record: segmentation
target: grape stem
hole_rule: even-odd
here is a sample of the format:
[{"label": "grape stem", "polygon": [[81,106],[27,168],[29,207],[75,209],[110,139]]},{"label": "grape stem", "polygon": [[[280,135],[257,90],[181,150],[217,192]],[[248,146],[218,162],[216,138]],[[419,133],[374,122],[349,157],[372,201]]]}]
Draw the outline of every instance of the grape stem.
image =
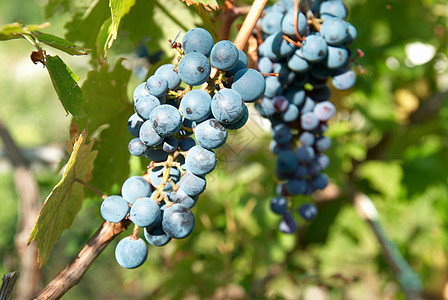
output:
[{"label": "grape stem", "polygon": [[174,152],[170,152],[166,161],[162,163],[164,167],[165,165],[165,171],[164,169],[162,180],[156,191],[153,196],[154,200],[159,203],[163,200],[170,202],[166,196],[163,191],[164,191],[165,186],[170,179],[170,172],[171,168],[175,165],[174,160]]},{"label": "grape stem", "polygon": [[79,183],[85,186],[101,197],[103,198],[101,199],[106,199],[108,196],[103,193],[98,189],[94,187],[88,183],[79,178],[75,178],[74,181]]},{"label": "grape stem", "polygon": [[131,239],[134,240],[138,240],[138,238],[139,226],[135,224],[134,223],[133,234],[131,235]]}]

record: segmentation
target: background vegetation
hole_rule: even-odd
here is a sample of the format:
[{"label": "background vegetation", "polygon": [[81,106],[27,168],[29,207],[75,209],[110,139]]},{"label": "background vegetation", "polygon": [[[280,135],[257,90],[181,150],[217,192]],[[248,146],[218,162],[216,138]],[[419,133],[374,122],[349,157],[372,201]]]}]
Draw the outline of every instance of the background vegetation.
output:
[{"label": "background vegetation", "polygon": [[[448,211],[448,86],[447,31],[448,3],[444,0],[381,0],[375,1],[351,0],[346,2],[350,10],[348,20],[358,28],[358,37],[352,47],[362,49],[366,56],[356,59],[366,72],[359,78],[355,89],[346,93],[334,93],[332,99],[338,107],[338,115],[331,121],[329,133],[334,143],[330,151],[331,164],[328,174],[334,184],[330,190],[314,196],[321,213],[312,223],[301,222],[297,235],[284,235],[277,230],[280,219],[269,210],[269,203],[275,191],[273,154],[268,151],[269,134],[262,119],[254,112],[248,127],[231,135],[229,145],[220,150],[218,167],[208,179],[208,187],[195,209],[197,225],[190,238],[173,242],[162,248],[150,247],[148,262],[136,270],[125,270],[114,261],[115,240],[94,263],[78,285],[65,295],[64,299],[118,299],[129,297],[136,299],[242,299],[403,299],[404,295],[370,227],[355,210],[352,199],[356,192],[366,193],[375,204],[385,231],[420,278],[426,299],[448,299],[447,281]],[[218,13],[186,6],[182,1],[138,0],[123,19],[116,40],[105,56],[104,49],[110,12],[107,0],[89,1],[60,0],[4,1],[0,2],[0,25],[20,20],[25,24],[39,24],[49,20],[51,25],[44,30],[93,50],[86,56],[73,57],[48,47],[49,54],[58,54],[80,78],[79,83],[86,97],[85,117],[75,120],[67,116],[53,89],[47,71],[29,59],[33,46],[22,39],[0,42],[0,116],[16,142],[32,162],[32,169],[39,186],[41,199],[45,199],[61,176],[57,158],[64,150],[71,122],[87,128],[98,140],[94,147],[99,151],[90,183],[107,194],[118,193],[121,184],[129,175],[142,174],[147,161],[128,157],[127,144],[130,138],[125,122],[132,113],[131,93],[135,86],[146,78],[157,65],[170,61],[175,56],[166,40],[197,25],[218,33],[220,24]],[[83,206],[70,229],[63,232],[42,272],[44,284],[51,280],[77,252],[103,221],[98,211],[102,199],[87,191]],[[13,170],[3,150],[0,165],[1,208],[0,213],[0,274],[18,269],[18,258],[14,243],[18,223],[19,199],[13,180]],[[244,19],[238,18],[232,27],[230,40],[234,38],[237,26]],[[42,158],[50,149],[57,151],[47,159]],[[298,198],[297,203],[311,201],[311,198]],[[249,5],[249,1],[235,1],[239,5]],[[218,22],[203,22],[209,18]]]}]

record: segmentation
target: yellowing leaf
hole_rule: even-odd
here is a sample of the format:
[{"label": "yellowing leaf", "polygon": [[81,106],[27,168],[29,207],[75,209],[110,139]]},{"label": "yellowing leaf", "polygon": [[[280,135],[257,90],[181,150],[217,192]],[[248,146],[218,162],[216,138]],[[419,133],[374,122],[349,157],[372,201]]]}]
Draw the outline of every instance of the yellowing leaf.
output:
[{"label": "yellowing leaf", "polygon": [[118,28],[122,18],[130,12],[131,7],[135,5],[135,0],[110,0],[109,5],[111,12],[112,22],[109,29],[109,35],[104,46],[105,57],[107,52],[107,48],[110,48],[112,45],[114,40],[117,38]]},{"label": "yellowing leaf", "polygon": [[199,5],[203,5],[206,10],[218,10],[219,8],[219,6],[216,0],[181,0],[184,2],[189,6],[194,5],[192,4]]},{"label": "yellowing leaf", "polygon": [[[94,161],[97,155],[97,151],[92,151],[94,140],[86,144],[87,131],[85,129],[76,140],[69,160],[61,180],[54,188],[46,200],[28,240],[28,244],[35,240],[39,251],[38,259],[41,266],[45,264],[55,243],[60,237],[64,229],[70,228],[77,214],[81,208],[84,197],[84,186],[77,181],[77,179],[87,182],[90,180],[93,168]],[[76,132],[75,129],[70,132]]]}]

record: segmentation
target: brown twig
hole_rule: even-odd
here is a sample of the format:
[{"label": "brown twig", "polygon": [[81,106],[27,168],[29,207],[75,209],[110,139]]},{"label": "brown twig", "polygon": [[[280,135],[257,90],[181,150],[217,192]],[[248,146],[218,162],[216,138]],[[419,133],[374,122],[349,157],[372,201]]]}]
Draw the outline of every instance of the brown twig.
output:
[{"label": "brown twig", "polygon": [[75,178],[75,181],[85,186],[101,197],[103,198],[101,199],[106,199],[108,196],[103,193],[99,190],[83,180],[78,178]]},{"label": "brown twig", "polygon": [[255,0],[247,15],[237,36],[235,39],[234,43],[238,49],[243,50],[245,46],[250,35],[251,35],[256,23],[260,16],[268,0]]},{"label": "brown twig", "polygon": [[15,245],[20,261],[20,271],[21,275],[18,280],[18,284],[16,299],[29,299],[39,290],[41,283],[41,273],[37,261],[38,250],[34,244],[27,247],[28,236],[32,229],[39,213],[41,204],[38,185],[29,167],[27,162],[6,127],[0,118],[0,136],[3,141],[10,160],[14,168],[14,182],[19,196],[20,202],[18,203],[19,209],[18,231],[15,238]]},{"label": "brown twig", "polygon": [[84,246],[72,261],[66,265],[64,269],[33,299],[40,299],[38,300],[49,299],[59,299],[71,288],[79,282],[84,274],[99,255],[117,235],[127,229],[131,222],[128,220],[124,220],[119,223],[112,223],[105,221],[96,232]]}]

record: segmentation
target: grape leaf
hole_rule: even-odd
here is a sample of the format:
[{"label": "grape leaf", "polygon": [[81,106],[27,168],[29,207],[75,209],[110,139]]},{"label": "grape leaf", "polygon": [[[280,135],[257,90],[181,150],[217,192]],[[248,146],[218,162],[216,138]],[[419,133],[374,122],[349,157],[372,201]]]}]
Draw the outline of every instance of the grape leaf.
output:
[{"label": "grape leaf", "polygon": [[107,48],[110,48],[117,37],[118,32],[118,28],[122,18],[130,12],[131,7],[135,5],[135,0],[110,0],[109,5],[111,12],[112,22],[109,29],[109,35],[104,46],[104,55],[107,56]]},{"label": "grape leaf", "polygon": [[399,162],[393,161],[388,162],[380,161],[369,161],[362,164],[359,170],[359,175],[363,178],[367,180],[370,184],[372,188],[378,191],[387,197],[394,199],[398,197],[401,187],[401,182],[403,178],[403,170]]},{"label": "grape leaf", "polygon": [[72,55],[87,55],[87,49],[78,46],[71,42],[59,37],[49,34],[37,31],[32,33],[34,34],[32,35],[36,36],[39,41],[47,45],[65,52],[66,53]]},{"label": "grape leaf", "polygon": [[79,77],[71,71],[65,63],[57,55],[55,56],[46,55],[45,58],[47,69],[51,78],[53,85],[66,112],[71,113],[75,118],[79,118],[83,116],[84,95],[77,83]]},{"label": "grape leaf", "polygon": [[11,39],[20,38],[22,37],[21,34],[30,34],[34,31],[40,30],[45,28],[49,26],[51,24],[47,23],[49,22],[38,25],[26,25],[26,26],[20,23],[16,22],[14,23],[6,24],[1,26],[0,29],[0,40],[7,40]]},{"label": "grape leaf", "polygon": [[216,0],[181,0],[184,2],[189,6],[194,5],[192,4],[199,5],[203,5],[204,8],[209,11],[214,10],[219,10],[219,6]]},{"label": "grape leaf", "polygon": [[[28,240],[28,244],[35,240],[39,251],[39,255],[38,259],[41,267],[46,264],[53,246],[61,235],[64,229],[69,229],[82,206],[84,195],[84,186],[76,181],[76,178],[87,182],[90,180],[93,168],[93,164],[98,152],[92,149],[95,140],[92,140],[86,145],[87,130],[83,130],[76,140],[68,162],[61,180],[54,188],[46,200]],[[78,130],[71,130],[75,134]]]},{"label": "grape leaf", "polygon": [[95,168],[93,172],[92,185],[108,194],[114,184],[122,184],[128,175],[129,171],[129,152],[127,146],[132,137],[127,130],[127,120],[133,113],[133,109],[127,94],[127,87],[131,72],[122,66],[123,59],[119,59],[116,63],[113,70],[109,70],[110,66],[106,64],[102,65],[99,69],[88,73],[87,79],[83,84],[82,88],[86,96],[86,101],[85,108],[86,116],[79,120],[78,125],[82,128],[88,126],[89,130],[97,136],[97,140],[95,147],[99,152],[95,164]]},{"label": "grape leaf", "polygon": [[64,12],[68,10],[71,3],[70,4],[70,0],[49,0],[47,4],[44,9],[45,14],[45,18],[47,19],[53,16],[56,10],[60,7],[62,7]]}]

